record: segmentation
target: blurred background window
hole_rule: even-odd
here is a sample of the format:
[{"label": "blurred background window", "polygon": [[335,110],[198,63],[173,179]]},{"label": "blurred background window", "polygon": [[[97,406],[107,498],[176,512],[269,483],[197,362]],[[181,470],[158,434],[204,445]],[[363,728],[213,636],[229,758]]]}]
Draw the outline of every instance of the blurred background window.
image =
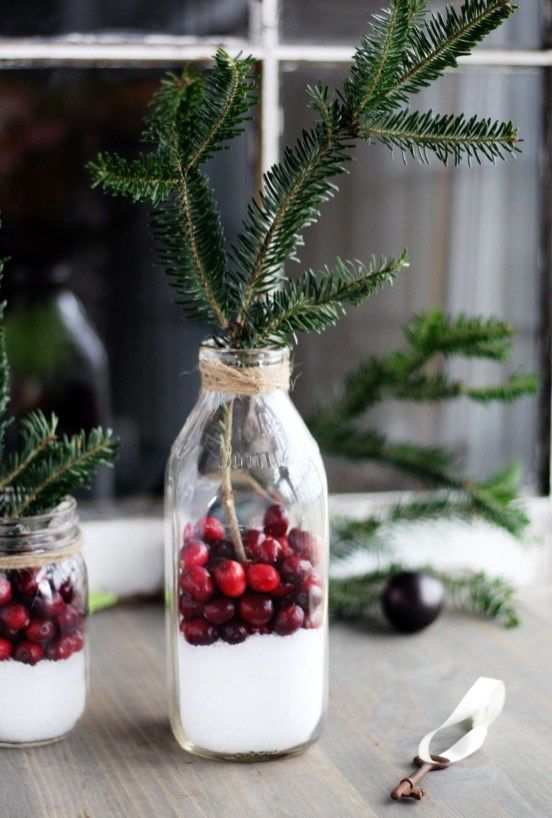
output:
[{"label": "blurred background window", "polygon": [[[148,101],[164,70],[190,62],[205,65],[218,44],[255,55],[263,105],[244,138],[210,164],[209,175],[221,204],[228,239],[238,233],[248,199],[284,142],[292,140],[310,122],[303,88],[321,79],[333,85],[341,82],[347,62],[370,13],[378,11],[385,0],[157,0],[112,0],[108,5],[94,0],[0,0],[0,255],[10,255],[5,288],[9,299],[8,338],[16,413],[38,405],[58,411],[65,429],[111,422],[125,442],[114,480],[106,477],[95,489],[97,496],[161,493],[167,452],[197,395],[196,355],[205,327],[180,320],[160,269],[152,269],[147,210],[91,191],[84,165],[100,149],[134,153]],[[524,138],[522,157],[495,167],[451,169],[404,164],[380,147],[360,148],[354,173],[340,182],[341,194],[325,208],[323,223],[309,231],[302,264],[317,267],[338,255],[366,258],[373,253],[395,254],[408,245],[412,264],[397,283],[321,338],[302,339],[296,359],[299,376],[294,396],[302,412],[339,391],[342,374],[367,355],[384,352],[401,341],[401,329],[414,311],[441,304],[449,312],[496,314],[512,322],[519,331],[512,368],[532,368],[542,376],[542,395],[512,408],[396,406],[372,418],[390,435],[452,446],[464,455],[467,469],[480,478],[514,457],[523,463],[529,491],[549,492],[550,282],[547,121],[552,53],[548,48],[550,3],[524,0],[516,16],[466,61],[460,72],[447,76],[421,98],[419,107],[489,115],[518,122]],[[380,468],[361,469],[329,463],[330,488],[341,491],[415,488]],[[480,363],[459,365],[456,374],[485,383],[496,374],[491,365]]]}]

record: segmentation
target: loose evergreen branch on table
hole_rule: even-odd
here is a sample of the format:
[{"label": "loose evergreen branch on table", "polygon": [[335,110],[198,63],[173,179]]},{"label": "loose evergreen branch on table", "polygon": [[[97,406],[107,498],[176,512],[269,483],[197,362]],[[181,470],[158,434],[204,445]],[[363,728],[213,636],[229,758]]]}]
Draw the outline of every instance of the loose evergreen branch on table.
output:
[{"label": "loose evergreen branch on table", "polygon": [[[538,382],[533,374],[518,373],[497,384],[477,387],[450,378],[446,373],[430,374],[425,369],[435,366],[438,357],[446,361],[452,357],[484,359],[503,363],[509,359],[515,333],[510,325],[496,318],[466,317],[451,318],[436,309],[415,316],[404,332],[407,346],[386,356],[370,358],[346,376],[342,395],[331,406],[319,406],[308,422],[323,451],[356,463],[376,462],[389,466],[421,481],[427,487],[444,490],[445,494],[426,500],[392,507],[385,517],[385,527],[399,522],[429,519],[439,517],[483,518],[519,537],[529,522],[518,502],[519,468],[514,464],[500,470],[485,481],[478,481],[464,475],[457,457],[445,448],[393,440],[363,423],[365,413],[379,403],[386,400],[437,402],[465,398],[478,403],[500,402],[510,403],[537,392]],[[363,523],[350,522],[345,525],[352,537],[356,529],[367,535],[374,525],[379,530],[384,523],[368,518],[364,533],[359,530]]]},{"label": "loose evergreen branch on table", "polygon": [[[452,610],[471,613],[495,620],[508,628],[517,627],[519,621],[514,603],[514,589],[506,582],[498,578],[489,578],[484,572],[467,572],[460,574],[451,574],[434,570],[430,567],[424,567],[424,571],[440,580],[445,588],[447,604]],[[332,578],[330,582],[330,612],[334,617],[362,621],[373,620],[381,617],[381,601],[384,588],[391,577],[398,573],[407,569],[403,565],[393,564],[388,567],[358,576],[343,578]]]},{"label": "loose evergreen branch on table", "polygon": [[[343,89],[334,92],[324,84],[307,89],[315,122],[264,176],[262,191],[250,202],[242,231],[227,253],[219,212],[204,169],[205,163],[243,131],[256,99],[251,59],[234,58],[219,48],[211,71],[204,75],[186,68],[181,75],[168,74],[153,99],[143,138],[153,149],[131,160],[106,152],[88,165],[94,183],[107,193],[149,203],[155,208],[151,221],[156,260],[164,269],[184,315],[207,322],[217,345],[237,349],[294,345],[298,332],[320,332],[336,322],[350,304],[358,305],[371,296],[406,264],[406,255],[365,264],[341,260],[317,273],[311,270],[295,280],[286,274],[285,263],[298,260],[305,229],[319,220],[321,206],[337,192],[334,179],[344,173],[358,141],[376,141],[423,161],[431,154],[444,163],[503,159],[518,150],[519,136],[513,123],[410,111],[410,98],[435,81],[510,16],[516,8],[507,0],[465,0],[459,12],[450,6],[442,13],[428,13],[424,0],[391,0],[382,14],[374,16],[352,60]],[[370,456],[393,459],[412,471],[429,471],[431,453],[400,446],[375,437],[358,441]],[[448,383],[417,383],[418,392],[446,395]],[[230,474],[223,474],[223,494],[230,510]],[[442,481],[448,464],[437,464],[434,482]],[[524,385],[512,383],[502,389],[518,394]],[[221,450],[225,445],[226,429],[221,436]],[[230,469],[227,456],[222,469]]]},{"label": "loose evergreen branch on table", "polygon": [[53,414],[48,418],[40,411],[31,412],[18,421],[19,448],[6,456],[3,451],[5,429],[12,419],[7,416],[9,397],[9,369],[5,346],[5,331],[3,319],[5,306],[3,301],[0,305],[0,446],[2,450],[0,464],[0,518],[15,519],[25,516],[30,516],[50,512],[67,496],[80,487],[88,484],[100,466],[111,464],[115,458],[120,444],[109,430],[105,431],[98,427],[86,434],[84,431],[70,437],[57,435],[57,418]]}]

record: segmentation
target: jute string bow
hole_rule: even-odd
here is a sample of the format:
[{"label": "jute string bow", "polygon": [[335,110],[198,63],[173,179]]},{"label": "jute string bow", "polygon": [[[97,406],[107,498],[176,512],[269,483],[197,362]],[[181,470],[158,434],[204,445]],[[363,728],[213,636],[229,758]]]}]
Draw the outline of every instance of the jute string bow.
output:
[{"label": "jute string bow", "polygon": [[205,390],[241,396],[251,396],[268,393],[280,389],[289,390],[291,371],[291,365],[289,359],[277,364],[269,364],[265,367],[246,367],[240,368],[227,365],[219,360],[207,361],[200,362],[199,367],[202,379],[202,385]]},{"label": "jute string bow", "polygon": [[42,553],[26,552],[21,552],[0,556],[0,570],[18,570],[33,567],[38,567],[51,564],[74,556],[81,552],[83,545],[83,538],[80,536],[66,546],[44,551]]}]

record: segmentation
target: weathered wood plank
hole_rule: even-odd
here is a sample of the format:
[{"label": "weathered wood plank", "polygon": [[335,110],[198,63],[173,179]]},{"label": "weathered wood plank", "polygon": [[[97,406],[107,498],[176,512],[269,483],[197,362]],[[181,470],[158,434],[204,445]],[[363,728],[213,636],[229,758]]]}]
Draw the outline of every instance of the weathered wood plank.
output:
[{"label": "weathered wood plank", "polygon": [[32,750],[0,750],[1,818],[144,818],[152,816],[198,818],[285,818],[361,817],[404,814],[408,806],[390,802],[388,792],[407,771],[421,734],[444,719],[478,674],[504,678],[508,692],[507,706],[479,754],[443,773],[431,773],[427,780],[428,796],[425,803],[409,807],[440,818],[548,816],[550,807],[543,797],[552,763],[552,659],[550,651],[550,628],[546,619],[527,613],[523,627],[513,633],[474,619],[443,616],[430,630],[413,637],[393,636],[389,632],[339,626],[332,633],[331,715],[324,739],[303,756],[264,764],[242,765],[203,761],[186,755],[173,740],[166,718],[162,610],[157,604],[127,606],[95,616],[92,625],[92,689],[88,712],[74,734],[62,743]]}]

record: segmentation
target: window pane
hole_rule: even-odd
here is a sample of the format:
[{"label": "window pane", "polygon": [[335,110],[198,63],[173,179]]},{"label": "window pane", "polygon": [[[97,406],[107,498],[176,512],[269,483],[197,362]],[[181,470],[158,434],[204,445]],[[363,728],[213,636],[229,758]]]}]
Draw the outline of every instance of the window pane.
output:
[{"label": "window pane", "polygon": [[[356,44],[362,32],[366,30],[366,21],[371,14],[379,12],[385,5],[385,0],[345,0],[339,4],[331,0],[282,0],[282,38],[289,42],[307,42],[311,41],[323,43],[332,42]],[[541,47],[545,4],[544,0],[523,0],[514,16],[500,29],[487,38],[483,44],[487,47],[514,47],[537,48]],[[447,4],[441,0],[434,0],[428,4],[430,8],[442,10]],[[460,7],[460,2],[452,4]]]},{"label": "window pane", "polygon": [[11,0],[0,0],[1,36],[41,36],[77,33],[90,33],[139,32],[199,35],[244,35],[247,27],[247,0],[186,0],[112,0],[108,4],[94,0],[27,0],[23,3],[15,3]]},{"label": "window pane", "polygon": [[[382,145],[360,146],[349,176],[339,179],[340,193],[324,210],[322,222],[307,232],[301,266],[318,268],[336,257],[368,259],[372,253],[397,254],[407,245],[412,265],[394,283],[321,337],[302,338],[299,355],[301,377],[297,381],[295,400],[307,412],[314,398],[329,399],[340,390],[342,374],[370,354],[382,354],[401,342],[401,328],[413,313],[440,304],[450,313],[495,314],[512,322],[519,332],[511,367],[501,367],[483,362],[454,363],[450,372],[471,382],[491,383],[519,367],[536,369],[538,362],[539,137],[541,117],[541,76],[536,72],[466,71],[449,75],[419,98],[419,108],[443,111],[457,110],[518,121],[524,139],[522,156],[502,164],[447,169],[436,163],[421,167],[411,160],[406,167],[398,154],[393,157]],[[459,404],[433,407],[390,403],[372,414],[369,421],[396,438],[448,444],[464,455],[469,472],[482,477],[514,457],[523,461],[529,483],[536,484],[537,402],[531,398],[511,407]],[[308,123],[311,114],[306,113],[304,87],[320,77],[335,87],[343,78],[338,70],[319,67],[287,72],[283,77],[286,142]],[[398,478],[371,467],[362,474],[353,468],[334,465],[331,470],[331,485],[342,490],[403,487]]]},{"label": "window pane", "polygon": [[[160,75],[159,71],[67,70],[5,72],[0,85],[0,256],[12,256],[5,273],[10,307],[31,273],[42,278],[61,263],[71,270],[70,289],[79,297],[108,351],[111,374],[111,402],[115,427],[125,443],[116,471],[120,490],[138,492],[161,489],[167,453],[197,396],[198,378],[194,375],[198,345],[207,332],[203,326],[181,320],[161,270],[152,268],[147,207],[132,205],[124,199],[112,199],[92,190],[84,164],[100,150],[116,150],[131,156],[138,148],[142,117]],[[222,206],[223,222],[229,239],[238,232],[253,182],[255,158],[253,132],[235,142],[232,152],[222,152],[210,165],[209,174]]]}]

